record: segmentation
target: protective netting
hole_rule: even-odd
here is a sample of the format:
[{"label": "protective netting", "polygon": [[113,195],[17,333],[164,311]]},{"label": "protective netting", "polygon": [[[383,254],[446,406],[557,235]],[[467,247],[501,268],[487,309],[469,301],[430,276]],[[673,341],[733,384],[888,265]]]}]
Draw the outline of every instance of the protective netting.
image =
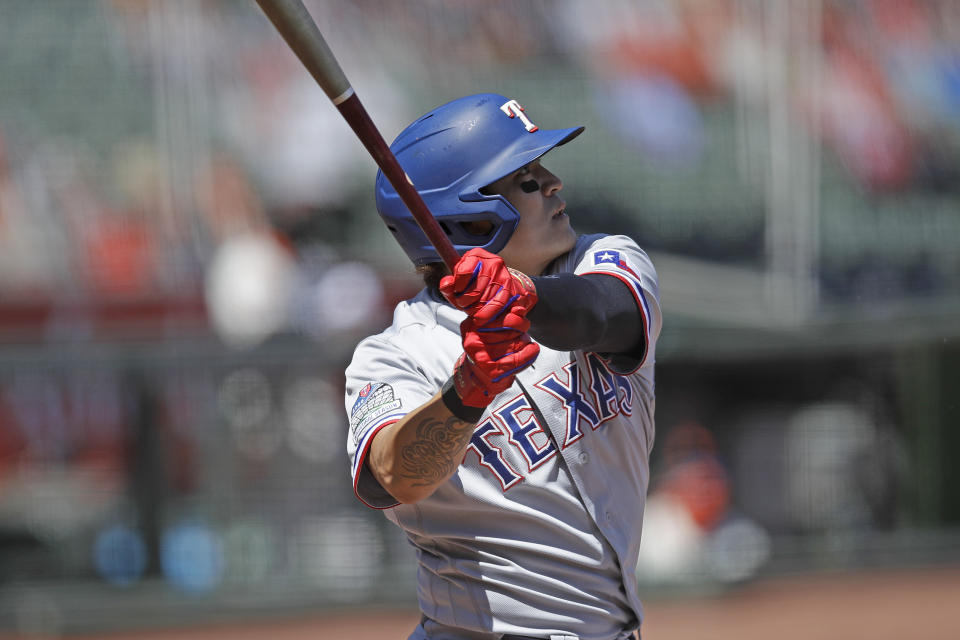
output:
[{"label": "protective netting", "polygon": [[[342,371],[358,338],[386,325],[391,304],[419,288],[411,267],[376,215],[372,193],[376,165],[252,0],[3,0],[0,4],[0,627],[40,633],[166,621],[171,615],[225,615],[374,602],[412,602],[414,557],[392,525],[354,499],[347,469]],[[767,571],[956,558],[956,476],[947,460],[957,410],[948,403],[958,378],[955,347],[960,266],[960,3],[943,1],[584,0],[490,1],[315,0],[306,3],[387,141],[424,110],[465,94],[492,91],[516,98],[542,127],[586,126],[586,133],[543,160],[563,180],[567,209],[579,231],[627,232],[654,255],[664,293],[657,455],[640,580],[646,583],[733,584]]]}]

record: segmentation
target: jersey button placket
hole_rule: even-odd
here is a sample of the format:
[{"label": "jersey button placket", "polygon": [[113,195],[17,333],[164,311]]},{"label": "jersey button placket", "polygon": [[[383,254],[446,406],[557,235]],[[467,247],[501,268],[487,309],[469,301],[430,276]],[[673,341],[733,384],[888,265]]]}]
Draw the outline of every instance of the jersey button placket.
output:
[{"label": "jersey button placket", "polygon": [[589,461],[589,454],[586,452],[582,452],[578,455],[578,459],[580,463],[586,465]]}]

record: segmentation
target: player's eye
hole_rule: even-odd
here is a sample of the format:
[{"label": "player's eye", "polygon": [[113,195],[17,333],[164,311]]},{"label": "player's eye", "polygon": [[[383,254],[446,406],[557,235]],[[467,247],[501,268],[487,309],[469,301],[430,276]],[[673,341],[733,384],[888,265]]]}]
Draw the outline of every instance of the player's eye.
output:
[{"label": "player's eye", "polygon": [[539,183],[533,178],[532,171],[535,161],[519,169],[515,175],[515,179],[524,193],[532,193],[538,191],[540,187]]}]

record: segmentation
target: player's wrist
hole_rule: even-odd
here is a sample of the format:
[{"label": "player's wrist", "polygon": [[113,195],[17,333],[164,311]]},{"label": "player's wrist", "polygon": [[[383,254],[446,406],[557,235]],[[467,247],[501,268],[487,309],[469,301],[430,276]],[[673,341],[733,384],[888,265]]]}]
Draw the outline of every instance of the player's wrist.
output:
[{"label": "player's wrist", "polygon": [[465,405],[459,393],[455,380],[456,371],[444,384],[441,390],[441,400],[447,409],[453,416],[465,422],[476,424],[480,419],[485,411],[485,407],[477,407]]},{"label": "player's wrist", "polygon": [[530,276],[516,269],[508,267],[507,269],[519,290],[532,297],[534,301],[537,299],[537,289],[534,281]]}]

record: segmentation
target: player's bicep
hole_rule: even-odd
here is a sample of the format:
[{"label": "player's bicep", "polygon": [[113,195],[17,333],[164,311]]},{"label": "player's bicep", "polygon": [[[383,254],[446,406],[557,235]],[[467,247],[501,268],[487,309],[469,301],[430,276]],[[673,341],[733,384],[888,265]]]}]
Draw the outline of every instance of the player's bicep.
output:
[{"label": "player's bicep", "polygon": [[534,278],[539,300],[529,314],[532,336],[544,345],[556,350],[582,350],[606,352],[633,352],[643,336],[642,320],[628,287],[615,278],[603,274],[579,276],[569,273]]},{"label": "player's bicep", "polygon": [[659,289],[656,271],[648,256],[627,236],[605,236],[592,244],[579,261],[574,272],[585,277],[607,277],[619,281],[623,286],[616,291],[628,291],[632,305],[630,311],[638,321],[637,327],[640,333],[631,347],[610,350],[605,353],[618,370],[628,372],[653,360],[655,347],[662,323],[659,301]]},{"label": "player's bicep", "polygon": [[398,505],[399,501],[386,490],[377,478],[370,466],[370,455],[363,455],[358,458],[360,464],[353,477],[355,495],[368,506],[377,509],[387,509]]},{"label": "player's bicep", "polygon": [[644,330],[645,318],[642,308],[637,302],[629,284],[607,274],[586,274],[581,277],[595,284],[602,307],[606,331],[603,339],[590,350],[603,354],[618,354],[642,360],[646,350],[646,331]]}]

